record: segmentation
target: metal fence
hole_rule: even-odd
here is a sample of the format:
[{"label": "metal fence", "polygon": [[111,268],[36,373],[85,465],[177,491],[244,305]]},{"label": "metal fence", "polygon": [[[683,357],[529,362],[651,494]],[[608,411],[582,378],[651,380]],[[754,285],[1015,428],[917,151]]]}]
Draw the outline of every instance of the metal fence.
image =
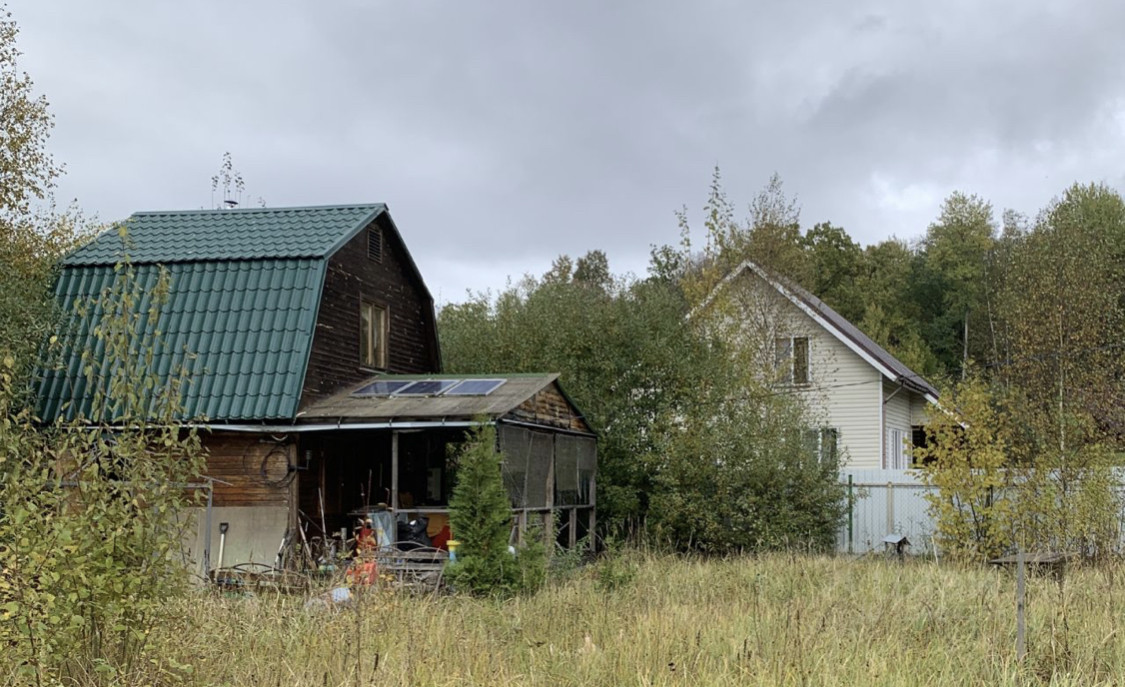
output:
[{"label": "metal fence", "polygon": [[928,512],[929,505],[924,496],[933,487],[928,487],[909,470],[847,469],[840,472],[841,481],[848,486],[850,509],[837,538],[838,552],[860,554],[884,549],[883,539],[890,534],[905,535],[909,541],[911,553],[932,552],[933,521]]}]

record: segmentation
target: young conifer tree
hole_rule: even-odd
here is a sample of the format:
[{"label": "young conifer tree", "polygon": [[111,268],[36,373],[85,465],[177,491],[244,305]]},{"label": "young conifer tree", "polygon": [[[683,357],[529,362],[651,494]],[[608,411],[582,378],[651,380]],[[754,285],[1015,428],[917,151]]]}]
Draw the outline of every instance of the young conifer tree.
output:
[{"label": "young conifer tree", "polygon": [[504,487],[501,469],[503,457],[497,450],[496,429],[490,425],[482,425],[472,430],[460,453],[456,485],[450,503],[450,520],[454,536],[459,543],[457,563],[449,568],[448,579],[457,590],[482,595],[506,594],[514,591],[519,576],[516,563],[508,548],[511,529],[511,506]]}]

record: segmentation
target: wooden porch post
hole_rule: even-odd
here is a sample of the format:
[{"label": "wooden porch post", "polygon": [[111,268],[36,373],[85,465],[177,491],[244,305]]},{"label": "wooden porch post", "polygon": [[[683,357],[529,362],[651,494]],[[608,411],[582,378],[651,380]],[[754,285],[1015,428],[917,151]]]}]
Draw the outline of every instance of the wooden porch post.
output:
[{"label": "wooden porch post", "polygon": [[391,508],[392,512],[397,512],[399,507],[399,431],[392,431],[391,454]]},{"label": "wooden porch post", "polygon": [[[288,513],[288,527],[294,530],[300,527],[298,514],[299,510],[299,473],[289,482],[287,499]],[[292,441],[289,445],[287,453],[288,469],[293,472],[298,468],[300,459],[300,447],[295,437],[291,437]],[[294,533],[295,541],[299,539]]]},{"label": "wooden porch post", "polygon": [[[554,543],[556,536],[554,514],[554,485],[555,481],[554,472],[555,467],[554,444],[554,437],[552,437],[552,452],[548,468],[546,490],[546,512],[544,515],[544,530],[543,534],[545,541],[547,552],[549,558],[553,556],[554,548]],[[530,475],[530,465],[528,472]]]}]

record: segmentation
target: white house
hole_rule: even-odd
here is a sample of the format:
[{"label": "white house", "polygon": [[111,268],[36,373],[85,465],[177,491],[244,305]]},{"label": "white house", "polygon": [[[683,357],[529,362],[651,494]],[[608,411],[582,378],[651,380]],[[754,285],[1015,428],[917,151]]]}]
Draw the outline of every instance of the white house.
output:
[{"label": "white house", "polygon": [[777,372],[774,382],[781,390],[803,396],[821,453],[838,451],[842,465],[850,468],[905,469],[911,466],[911,448],[924,437],[921,427],[926,423],[929,410],[937,403],[938,390],[811,293],[747,261],[728,274],[711,295],[722,292],[733,296],[733,316],[739,320],[739,329]]}]

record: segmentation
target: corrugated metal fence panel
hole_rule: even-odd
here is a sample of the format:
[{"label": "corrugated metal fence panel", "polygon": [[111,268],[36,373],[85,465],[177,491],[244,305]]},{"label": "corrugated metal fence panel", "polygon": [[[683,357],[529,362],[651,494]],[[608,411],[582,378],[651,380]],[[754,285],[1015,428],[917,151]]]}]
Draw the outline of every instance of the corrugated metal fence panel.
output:
[{"label": "corrugated metal fence panel", "polygon": [[838,550],[843,553],[851,552],[857,554],[883,550],[883,537],[891,533],[905,535],[911,544],[910,551],[916,553],[930,551],[933,522],[928,512],[929,504],[924,495],[933,489],[924,485],[914,471],[870,469],[855,469],[841,471],[841,481],[847,485],[850,476],[853,501],[850,518],[844,524],[837,538]]},{"label": "corrugated metal fence panel", "polygon": [[[934,523],[929,513],[929,504],[924,495],[937,492],[936,488],[924,485],[916,471],[869,469],[845,469],[840,472],[841,483],[848,484],[851,476],[852,504],[850,518],[846,519],[837,536],[837,552],[858,554],[884,550],[882,539],[891,533],[905,535],[910,542],[909,552],[916,554],[932,554]],[[1125,553],[1125,512],[1122,512],[1119,531],[1121,537],[1120,548]],[[1117,484],[1125,485],[1125,468],[1114,468]],[[1125,504],[1125,486],[1118,486],[1120,497]]]}]

